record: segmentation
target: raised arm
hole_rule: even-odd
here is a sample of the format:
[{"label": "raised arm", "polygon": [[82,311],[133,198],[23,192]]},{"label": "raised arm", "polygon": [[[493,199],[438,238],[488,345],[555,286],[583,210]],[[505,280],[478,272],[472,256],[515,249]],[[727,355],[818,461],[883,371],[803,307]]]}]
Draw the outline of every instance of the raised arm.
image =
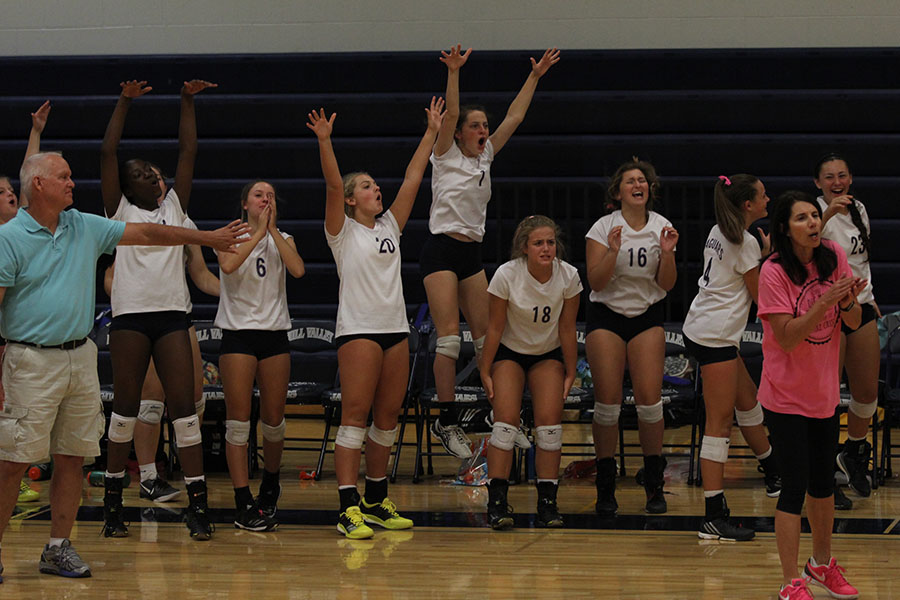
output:
[{"label": "raised arm", "polygon": [[122,194],[120,185],[117,152],[127,113],[133,99],[141,96],[151,91],[152,87],[147,86],[145,81],[132,80],[120,83],[121,93],[107,127],[101,146],[101,194],[106,215],[110,217],[116,212]]},{"label": "raised arm", "polygon": [[301,278],[305,273],[305,265],[297,250],[295,242],[293,238],[289,238],[285,239],[278,230],[276,225],[277,219],[277,206],[275,202],[271,202],[267,208],[271,208],[268,218],[268,222],[267,229],[274,242],[285,267],[290,274],[295,278]]},{"label": "raised arm", "polygon": [[51,107],[49,100],[46,100],[35,112],[31,113],[32,124],[25,156],[26,160],[30,156],[39,152],[40,150],[41,136],[47,122]]},{"label": "raised arm", "polygon": [[427,166],[429,162],[429,157],[445,116],[443,112],[444,99],[432,97],[430,106],[425,109],[427,117],[427,128],[406,170],[404,179],[390,210],[396,220],[401,231],[405,226],[411,211]]},{"label": "raised arm", "polygon": [[482,353],[478,364],[483,387],[489,399],[493,399],[494,395],[491,368],[499,346],[501,337],[506,325],[508,300],[489,293],[489,321]]},{"label": "raised arm", "polygon": [[187,258],[187,271],[196,287],[203,292],[211,296],[220,296],[220,282],[217,276],[210,271],[207,265],[200,246],[196,245],[186,245],[185,250]]},{"label": "raised arm", "polygon": [[459,43],[455,48],[451,46],[450,53],[442,51],[440,60],[448,67],[448,77],[445,95],[446,105],[446,112],[434,149],[436,156],[440,156],[446,153],[455,142],[454,138],[456,126],[460,114],[459,91],[459,70],[466,62],[472,50],[468,48],[465,53],[461,53],[461,46]]},{"label": "raised arm", "polygon": [[539,61],[535,61],[533,57],[531,58],[532,70],[516,97],[511,104],[504,119],[498,127],[490,137],[495,154],[500,151],[524,119],[531,102],[539,80],[549,69],[553,65],[560,60],[560,52],[555,48],[547,50]]},{"label": "raised arm", "polygon": [[674,287],[677,277],[677,271],[674,252],[679,235],[676,229],[670,226],[665,226],[660,233],[660,258],[655,279],[658,285],[668,292]]},{"label": "raised arm", "polygon": [[315,133],[319,143],[321,167],[326,184],[326,204],[325,229],[331,235],[337,235],[343,227],[345,216],[343,183],[331,140],[331,136],[336,113],[332,113],[331,117],[326,120],[324,108],[320,108],[319,114],[314,110],[308,114],[309,121],[306,126]]},{"label": "raised arm", "polygon": [[181,109],[179,125],[179,151],[174,180],[173,188],[178,196],[183,211],[187,212],[192,185],[193,173],[198,148],[196,122],[194,102],[194,95],[205,89],[217,87],[217,84],[202,80],[197,79],[184,82],[181,92]]},{"label": "raised arm", "polygon": [[221,252],[234,252],[233,246],[239,242],[241,238],[250,232],[250,226],[237,219],[227,225],[218,229],[210,231],[203,231],[186,228],[148,223],[126,223],[123,235],[118,245],[146,245],[171,246],[192,244],[212,247]]},{"label": "raised arm", "polygon": [[230,274],[236,271],[248,257],[253,250],[266,235],[268,218],[270,213],[270,207],[266,206],[261,213],[256,229],[250,238],[240,240],[232,253],[224,253],[218,256],[218,260],[221,271],[226,274]]},{"label": "raised arm", "polygon": [[611,229],[607,240],[608,246],[591,239],[586,239],[586,260],[588,280],[591,290],[600,292],[607,285],[614,275],[617,257],[621,246],[621,238],[622,226],[616,226]]}]

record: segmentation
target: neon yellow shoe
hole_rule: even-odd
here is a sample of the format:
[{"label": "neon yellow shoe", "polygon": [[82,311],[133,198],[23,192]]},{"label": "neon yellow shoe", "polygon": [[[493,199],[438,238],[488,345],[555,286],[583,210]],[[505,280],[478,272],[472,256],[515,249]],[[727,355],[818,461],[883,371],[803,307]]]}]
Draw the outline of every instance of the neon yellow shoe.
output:
[{"label": "neon yellow shoe", "polygon": [[337,530],[350,539],[364,539],[374,537],[374,531],[366,524],[358,506],[352,506],[340,514],[337,526]]},{"label": "neon yellow shoe", "polygon": [[17,502],[21,503],[28,502],[33,502],[39,500],[40,496],[39,492],[33,490],[24,480],[20,480],[20,489],[18,497]]},{"label": "neon yellow shoe", "polygon": [[413,521],[398,514],[396,507],[389,498],[385,498],[380,504],[367,504],[363,498],[360,503],[360,509],[363,519],[368,523],[374,523],[390,530],[399,530],[413,528]]}]

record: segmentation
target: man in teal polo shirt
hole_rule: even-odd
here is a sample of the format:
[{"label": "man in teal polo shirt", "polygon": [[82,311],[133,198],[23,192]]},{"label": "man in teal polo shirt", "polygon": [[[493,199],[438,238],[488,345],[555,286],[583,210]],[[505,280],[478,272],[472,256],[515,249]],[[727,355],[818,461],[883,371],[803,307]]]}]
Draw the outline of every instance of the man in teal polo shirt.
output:
[{"label": "man in teal polo shirt", "polygon": [[214,247],[220,251],[231,251],[236,239],[250,229],[237,221],[212,232],[150,224],[123,223],[65,208],[72,205],[74,184],[68,163],[59,154],[39,153],[26,159],[20,172],[21,194],[31,205],[0,228],[0,308],[3,314],[0,333],[8,341],[0,349],[2,368],[0,375],[0,540],[7,525],[18,494],[18,483],[29,465],[51,454],[54,462],[50,493],[52,519],[50,539],[41,556],[40,571],[68,577],[89,577],[90,567],[81,559],[68,540],[81,498],[83,458],[97,456],[105,423],[100,402],[96,346],[86,338],[93,324],[96,264],[99,255],[112,252],[116,245],[169,245],[200,244]]}]

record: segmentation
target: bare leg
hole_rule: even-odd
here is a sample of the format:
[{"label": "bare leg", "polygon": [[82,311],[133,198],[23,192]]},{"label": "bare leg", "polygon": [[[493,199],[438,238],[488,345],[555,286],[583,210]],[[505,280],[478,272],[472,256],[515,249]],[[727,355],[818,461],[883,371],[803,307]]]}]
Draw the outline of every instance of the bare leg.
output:
[{"label": "bare leg", "polygon": [[[409,377],[409,341],[405,340],[385,350],[373,402],[373,423],[380,429],[388,431],[396,427],[403,402]],[[379,444],[367,438],[366,443],[366,475],[373,479],[382,479],[386,474],[392,447]]]},{"label": "bare leg", "polygon": [[794,579],[799,578],[798,562],[800,531],[800,516],[776,510],[775,515],[775,525],[776,541],[783,574],[783,582],[786,586]]},{"label": "bare leg", "polygon": [[[635,336],[627,345],[628,362],[634,391],[636,406],[649,406],[660,402],[665,351],[665,339],[662,327],[654,327]],[[639,436],[643,454],[647,456],[661,455],[664,429],[664,418],[652,424],[639,419]]]},{"label": "bare leg", "polygon": [[18,463],[6,461],[0,461],[0,540],[2,540],[3,533],[11,517],[18,497],[19,487],[19,483],[24,475],[29,466],[29,463]]},{"label": "bare leg", "polygon": [[[525,380],[525,374],[520,365],[513,361],[503,360],[492,364],[491,372],[494,383],[494,398],[492,403],[494,412],[494,422],[518,426]],[[487,454],[488,474],[489,478],[508,479],[511,469],[513,451],[500,449],[492,444],[488,444]]]},{"label": "bare leg", "polygon": [[[595,400],[603,404],[618,405],[622,403],[622,388],[625,364],[626,345],[620,337],[608,330],[596,329],[587,336],[586,351],[594,383]],[[592,422],[592,432],[597,459],[613,457],[618,441],[618,424],[607,426]]]},{"label": "bare leg", "polygon": [[[219,363],[226,403],[226,416],[227,420],[250,421],[253,384],[257,369],[257,359],[253,355],[234,353],[220,355]],[[248,487],[247,444],[235,445],[226,441],[226,457],[234,489]]]},{"label": "bare leg", "polygon": [[[706,412],[705,435],[717,438],[730,438],[734,411],[734,405],[738,390],[738,374],[740,359],[732,360],[708,364],[701,367],[701,374],[703,381],[703,395]],[[704,491],[723,490],[724,463],[701,458],[700,462]]]},{"label": "bare leg", "polygon": [[[134,446],[139,466],[155,463],[161,426],[159,423],[151,424],[138,419],[135,425],[134,436]],[[140,395],[141,400],[155,400],[161,402],[165,402],[165,395],[154,364],[151,358]]]},{"label": "bare leg", "polygon": [[[435,332],[438,337],[459,335],[458,284],[455,273],[448,271],[441,271],[427,275],[423,282],[426,290],[431,316],[435,326]],[[436,390],[439,402],[451,402],[453,398],[453,393],[456,370],[456,360],[441,354],[436,354],[433,367]]]},{"label": "bare leg", "polygon": [[[375,392],[382,369],[383,353],[379,345],[373,341],[365,339],[357,339],[342,345],[338,351],[342,399],[341,425],[362,428],[366,427],[368,415],[374,400]],[[335,443],[335,464],[338,486],[356,485],[361,461],[361,450],[357,448],[348,448]]]},{"label": "bare leg", "polygon": [[[869,404],[877,401],[877,386],[880,361],[880,349],[876,321],[871,321],[848,336],[842,336],[842,348],[847,349],[844,358],[844,366],[848,375],[850,390],[854,399],[858,402],[864,404]],[[855,438],[864,438],[868,433],[871,418],[863,418],[850,411],[848,415],[847,427],[848,435]]]},{"label": "bare leg", "polygon": [[54,463],[50,489],[51,517],[51,528],[50,537],[57,538],[68,538],[77,514],[81,498],[83,457],[55,454],[53,457]]},{"label": "bare leg", "polygon": [[807,495],[806,499],[807,515],[812,535],[813,549],[813,556],[818,564],[827,565],[831,557],[831,548],[832,532],[834,521],[834,501],[832,495],[825,498],[814,498]]},{"label": "bare leg", "polygon": [[[528,382],[531,393],[536,427],[557,425],[561,424],[563,405],[562,391],[565,375],[565,369],[562,363],[556,360],[545,360],[535,365],[528,373]],[[558,479],[561,456],[561,450],[550,451],[537,447],[535,457],[535,464],[536,474],[539,479]]]},{"label": "bare leg", "polygon": [[[271,426],[278,426],[284,419],[287,389],[290,378],[290,354],[281,354],[266,358],[259,362],[257,368],[257,381],[260,392],[261,421],[265,424]],[[263,437],[263,449],[266,472],[276,473],[280,470],[281,460],[285,441],[269,441]]]}]

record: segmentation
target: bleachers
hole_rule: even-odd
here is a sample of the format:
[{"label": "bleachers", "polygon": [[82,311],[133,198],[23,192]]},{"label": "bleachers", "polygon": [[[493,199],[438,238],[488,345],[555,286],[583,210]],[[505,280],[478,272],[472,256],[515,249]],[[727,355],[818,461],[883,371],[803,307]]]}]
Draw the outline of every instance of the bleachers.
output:
[{"label": "bleachers", "polygon": [[[489,274],[506,256],[512,231],[520,217],[540,212],[555,217],[564,228],[571,263],[584,267],[584,233],[602,213],[604,183],[617,164],[634,154],[654,162],[663,180],[663,198],[658,208],[682,232],[678,248],[679,280],[668,301],[667,318],[681,321],[695,292],[702,245],[713,218],[711,191],[717,174],[749,171],[762,177],[771,197],[790,187],[815,192],[810,171],[817,155],[836,148],[849,154],[856,172],[855,193],[865,202],[873,222],[873,272],[879,304],[885,312],[900,308],[900,288],[887,284],[900,274],[899,203],[892,199],[900,184],[894,158],[900,137],[900,123],[890,117],[900,93],[899,49],[801,50],[564,51],[562,61],[542,80],[527,118],[493,166],[494,187],[484,251]],[[0,102],[0,172],[16,175],[23,154],[31,113],[46,97],[54,101],[43,147],[62,150],[74,168],[77,207],[99,213],[99,145],[122,79],[145,78],[155,90],[132,104],[119,157],[143,156],[172,172],[177,151],[178,91],[182,80],[199,76],[221,85],[196,97],[200,146],[190,213],[201,227],[214,227],[237,216],[237,194],[245,181],[258,177],[271,178],[285,201],[279,227],[294,234],[307,266],[307,276],[287,285],[293,317],[334,317],[338,282],[322,230],[324,195],[315,137],[305,128],[306,112],[319,105],[338,113],[333,143],[343,170],[370,170],[390,202],[423,128],[423,109],[431,95],[442,93],[447,73],[433,52],[376,54],[15,58],[0,61],[12,78]],[[528,72],[530,52],[475,52],[461,74],[462,100],[486,104],[495,127]],[[417,267],[419,249],[426,234],[430,187],[427,173],[402,241],[404,287],[410,314],[425,298]],[[212,318],[216,301],[193,290],[197,316]],[[853,73],[853,90],[834,89],[834,73]]]}]

